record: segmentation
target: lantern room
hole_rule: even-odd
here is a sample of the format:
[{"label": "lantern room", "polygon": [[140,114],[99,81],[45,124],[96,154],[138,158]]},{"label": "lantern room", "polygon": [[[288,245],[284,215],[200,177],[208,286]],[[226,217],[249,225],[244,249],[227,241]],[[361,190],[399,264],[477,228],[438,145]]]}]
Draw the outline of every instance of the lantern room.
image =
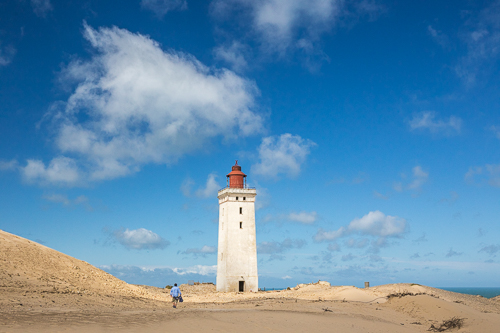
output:
[{"label": "lantern room", "polygon": [[234,166],[232,166],[232,171],[226,176],[227,178],[228,184],[230,188],[246,188],[246,176],[241,170],[241,166],[238,165],[237,159]]}]

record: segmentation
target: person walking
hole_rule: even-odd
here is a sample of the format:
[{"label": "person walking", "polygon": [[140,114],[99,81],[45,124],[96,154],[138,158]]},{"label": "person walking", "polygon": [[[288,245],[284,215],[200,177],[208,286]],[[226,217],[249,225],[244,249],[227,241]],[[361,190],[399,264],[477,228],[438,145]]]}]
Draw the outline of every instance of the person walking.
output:
[{"label": "person walking", "polygon": [[175,282],[174,287],[171,288],[170,295],[172,298],[173,308],[176,308],[177,305],[181,296],[181,292],[179,287],[177,287],[177,282],[176,284]]}]

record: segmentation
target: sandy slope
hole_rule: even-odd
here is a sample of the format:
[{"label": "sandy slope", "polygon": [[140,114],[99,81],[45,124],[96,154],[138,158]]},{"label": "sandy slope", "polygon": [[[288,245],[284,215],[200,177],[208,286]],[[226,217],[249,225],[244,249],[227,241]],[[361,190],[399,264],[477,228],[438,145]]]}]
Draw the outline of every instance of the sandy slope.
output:
[{"label": "sandy slope", "polygon": [[181,285],[185,301],[177,310],[171,308],[167,290],[151,287],[130,285],[89,264],[25,239],[0,230],[0,332],[138,332],[146,330],[150,332],[164,332],[166,327],[180,326],[184,332],[195,332],[211,330],[220,331],[259,332],[264,331],[287,332],[304,332],[312,329],[317,332],[330,332],[334,329],[343,332],[426,332],[432,323],[436,325],[455,316],[465,319],[465,326],[459,332],[497,332],[500,325],[500,297],[490,300],[475,296],[459,294],[416,284],[394,284],[361,289],[350,286],[332,286],[327,282],[300,285],[290,290],[252,293],[216,293],[214,285],[208,284],[192,286]]}]

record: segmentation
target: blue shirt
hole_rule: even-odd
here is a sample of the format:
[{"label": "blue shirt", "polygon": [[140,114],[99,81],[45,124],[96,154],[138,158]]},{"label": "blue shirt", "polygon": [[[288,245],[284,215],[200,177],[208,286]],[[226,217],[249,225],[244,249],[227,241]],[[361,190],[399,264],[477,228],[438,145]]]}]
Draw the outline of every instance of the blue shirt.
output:
[{"label": "blue shirt", "polygon": [[181,291],[180,291],[179,287],[175,286],[171,288],[170,295],[174,297],[177,297],[181,295]]}]

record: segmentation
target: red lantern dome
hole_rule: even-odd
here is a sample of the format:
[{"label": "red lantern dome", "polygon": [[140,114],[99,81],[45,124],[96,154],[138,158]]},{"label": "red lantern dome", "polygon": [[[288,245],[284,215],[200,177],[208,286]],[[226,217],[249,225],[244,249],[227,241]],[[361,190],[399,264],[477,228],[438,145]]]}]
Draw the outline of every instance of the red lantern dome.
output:
[{"label": "red lantern dome", "polygon": [[241,170],[241,166],[238,165],[237,159],[234,166],[232,166],[232,171],[228,174],[227,175],[229,186],[231,188],[245,188],[246,184],[246,176]]}]

